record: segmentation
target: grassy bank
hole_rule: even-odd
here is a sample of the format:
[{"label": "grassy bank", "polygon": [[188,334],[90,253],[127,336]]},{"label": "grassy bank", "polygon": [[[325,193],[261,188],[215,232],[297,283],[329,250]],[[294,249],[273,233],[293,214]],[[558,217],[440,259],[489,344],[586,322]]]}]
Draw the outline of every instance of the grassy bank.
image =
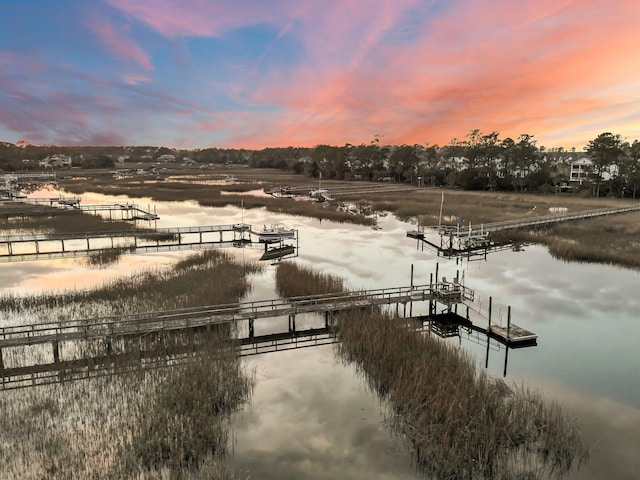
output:
[{"label": "grassy bank", "polygon": [[[339,211],[326,204],[310,201],[293,201],[289,199],[280,199],[269,196],[256,196],[246,192],[265,189],[270,187],[256,179],[252,182],[224,185],[191,183],[161,182],[156,181],[148,182],[133,179],[100,181],[88,179],[84,181],[64,183],[65,190],[78,194],[90,191],[110,195],[126,195],[132,198],[150,198],[155,201],[196,201],[204,207],[223,207],[228,206],[243,207],[247,209],[256,208],[265,208],[269,211],[333,221],[369,225],[373,225],[373,220],[362,215],[353,214]],[[225,195],[221,192],[234,192],[234,195]]]},{"label": "grassy bank", "polygon": [[547,227],[529,230],[509,230],[492,234],[492,238],[498,241],[507,242],[538,243],[546,245],[553,256],[561,260],[570,261],[616,265],[634,269],[640,269],[640,212],[628,213],[561,223]]},{"label": "grassy bank", "polygon": [[[138,370],[128,373],[0,393],[0,478],[48,479],[69,478],[151,478],[234,478],[231,469],[226,462],[229,430],[229,414],[242,406],[252,392],[254,373],[243,370],[238,357],[220,354],[231,348],[228,328],[218,328],[189,335],[121,340],[112,345],[114,355],[123,352],[137,341],[166,349],[171,343],[198,344],[197,352],[175,367],[152,370]],[[79,319],[103,315],[140,312],[237,301],[249,288],[244,276],[253,271],[256,267],[238,265],[224,252],[213,250],[200,253],[178,263],[173,270],[150,271],[116,281],[95,290],[66,292],[61,295],[41,295],[29,297],[1,297],[1,324],[25,323],[26,319],[36,322],[60,318]],[[71,345],[61,345],[61,355],[74,355]],[[87,344],[84,348],[104,350],[104,345]],[[15,360],[7,354],[5,365]]]},{"label": "grassy bank", "polygon": [[[421,188],[412,191],[353,194],[340,199],[368,206],[373,211],[390,212],[403,220],[423,225],[437,225],[442,217],[443,224],[455,224],[459,218],[467,225],[522,218],[548,214],[550,208],[565,208],[571,212],[630,204],[630,200],[584,197],[565,194],[539,194],[465,191],[454,189]],[[246,208],[266,207],[269,211],[329,220],[370,225],[374,220],[363,215],[342,212],[326,204],[250,195],[222,195],[223,191],[245,192],[279,187],[284,184],[306,188],[313,182],[305,177],[258,169],[244,169],[237,175],[242,179],[241,183],[226,185],[208,185],[168,182],[154,182],[135,179],[88,179],[84,181],[64,183],[64,188],[76,194],[92,191],[108,194],[121,194],[136,197],[150,197],[157,200],[195,200],[206,206],[242,205]],[[500,238],[505,241],[533,241],[548,245],[552,254],[562,259],[614,264],[634,268],[640,268],[640,244],[637,240],[637,213],[581,221],[579,227],[575,221],[558,225],[543,234],[539,232],[508,232]],[[327,189],[348,185],[354,188],[373,184],[365,182],[341,182],[332,180],[322,183]],[[191,176],[194,182],[200,177]]]},{"label": "grassy bank", "polygon": [[99,216],[85,213],[78,210],[64,210],[49,207],[45,208],[36,206],[29,208],[25,205],[21,210],[21,215],[8,218],[11,212],[4,207],[0,207],[4,214],[4,218],[0,218],[0,231],[17,230],[24,232],[37,232],[66,233],[89,232],[120,231],[132,230],[136,228],[135,223],[116,220],[107,220]]},{"label": "grassy bank", "polygon": [[[337,351],[344,361],[355,364],[372,389],[388,406],[388,418],[392,428],[402,433],[408,442],[419,469],[436,478],[477,478],[494,479],[517,478],[545,479],[560,476],[580,464],[587,454],[581,443],[579,433],[556,405],[545,401],[540,395],[520,386],[509,387],[477,370],[472,359],[458,349],[433,336],[417,333],[407,328],[403,319],[373,309],[337,315],[337,332],[341,341]],[[287,281],[277,285],[283,295],[299,295],[326,292],[341,284],[337,279],[289,264],[281,264],[278,277]]]}]

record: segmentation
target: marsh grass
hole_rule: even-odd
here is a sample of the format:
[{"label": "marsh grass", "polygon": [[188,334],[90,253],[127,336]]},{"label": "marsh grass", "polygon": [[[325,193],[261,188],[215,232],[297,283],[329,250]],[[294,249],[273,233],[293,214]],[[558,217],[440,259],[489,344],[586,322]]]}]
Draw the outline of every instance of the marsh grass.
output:
[{"label": "marsh grass", "polygon": [[336,277],[318,272],[309,268],[298,266],[293,263],[288,262],[284,263],[280,263],[276,271],[276,288],[279,295],[283,297],[311,295],[344,291],[343,281]]},{"label": "marsh grass", "polygon": [[135,251],[135,247],[113,247],[115,248],[105,249],[90,253],[86,260],[86,264],[92,267],[105,267],[118,262],[122,256],[127,253]]},{"label": "marsh grass", "polygon": [[[563,207],[572,212],[598,208],[628,205],[630,201],[607,198],[592,198],[563,194],[540,194],[466,191],[456,189],[422,188],[411,191],[353,195],[341,198],[348,202],[368,205],[370,210],[380,212],[391,212],[403,221],[425,225],[437,225],[440,220],[440,206],[442,201],[442,223],[454,225],[459,217],[467,225],[522,218],[548,214],[551,207]],[[266,169],[237,169],[236,175],[243,177],[247,180],[232,186],[219,185],[211,186],[161,182],[147,183],[134,179],[123,182],[96,178],[81,182],[70,183],[65,188],[74,193],[93,191],[110,194],[151,197],[158,200],[195,200],[206,206],[242,205],[246,208],[266,207],[269,211],[372,226],[374,220],[364,215],[343,212],[326,205],[316,203],[250,196],[222,196],[221,191],[232,189],[237,192],[254,190],[260,188],[267,190],[284,185],[296,186],[303,190],[313,183],[312,179]],[[592,220],[584,222],[584,228],[577,228],[574,222],[567,222],[568,228],[558,226],[546,237],[537,233],[508,233],[504,241],[510,241],[509,235],[517,242],[538,242],[548,245],[551,253],[561,259],[615,264],[640,269],[640,249],[634,230],[627,227],[616,236],[608,232],[608,227],[616,223],[617,215],[600,219],[602,223]],[[371,185],[371,182],[343,182],[332,180],[322,183],[326,187]],[[218,174],[233,171],[221,170]]]},{"label": "marsh grass", "polygon": [[64,309],[66,319],[88,318],[82,314],[89,307],[91,312],[96,311],[92,306],[101,305],[100,310],[104,316],[107,307],[115,315],[134,313],[144,307],[149,311],[176,309],[185,306],[201,306],[225,303],[228,298],[239,298],[246,292],[247,286],[245,276],[258,270],[259,266],[252,264],[241,265],[232,261],[232,256],[222,250],[211,249],[202,251],[176,263],[172,269],[145,270],[107,283],[101,288],[93,290],[70,290],[32,296],[0,295],[0,312],[33,310],[37,316],[50,315],[50,309]]},{"label": "marsh grass", "polygon": [[111,195],[126,195],[130,197],[148,197],[158,201],[196,201],[203,207],[224,207],[228,206],[243,207],[247,209],[258,208],[265,208],[270,212],[309,217],[318,219],[367,225],[373,225],[373,220],[362,215],[339,211],[326,204],[310,201],[297,201],[267,197],[257,197],[253,195],[222,195],[222,191],[246,192],[264,187],[260,181],[235,185],[210,185],[171,183],[144,183],[134,182],[113,184],[102,182],[89,181],[87,182],[75,182],[65,188],[74,193],[81,193],[89,191]]},{"label": "marsh grass", "polygon": [[[387,404],[387,417],[391,428],[401,433],[408,442],[419,470],[436,478],[463,479],[550,478],[554,475],[561,476],[580,464],[589,455],[581,443],[579,432],[556,404],[545,401],[539,394],[522,387],[511,387],[478,371],[472,359],[461,350],[433,336],[417,333],[406,327],[406,320],[383,313],[378,307],[367,311],[356,311],[337,314],[338,353],[344,361],[355,365],[370,387]],[[283,276],[277,276],[279,292],[288,296],[322,293],[340,284],[339,280],[288,264],[282,264]]]},{"label": "marsh grass", "polygon": [[44,232],[67,233],[90,232],[119,231],[127,231],[137,229],[134,223],[117,220],[109,220],[99,216],[76,210],[49,209],[38,215],[29,215],[18,219],[0,220],[0,230],[19,230],[29,232]]},{"label": "marsh grass", "polygon": [[622,266],[636,269],[640,268],[640,224],[638,220],[640,213],[635,212],[562,223],[544,228],[526,230],[522,229],[497,232],[492,234],[492,239],[503,242],[514,242],[537,243],[547,245],[552,256],[561,260],[589,263],[601,263]]},{"label": "marsh grass", "polygon": [[[255,379],[255,374],[242,368],[239,358],[230,354],[233,347],[230,328],[211,328],[191,334],[154,336],[118,340],[111,345],[115,355],[141,348],[169,349],[182,346],[193,352],[178,366],[153,370],[135,369],[129,373],[10,391],[0,392],[0,478],[48,479],[71,478],[114,478],[159,479],[234,478],[226,459],[230,424],[229,413],[238,409],[250,396]],[[2,325],[56,319],[91,318],[93,314],[110,315],[237,301],[249,289],[245,276],[258,267],[237,265],[227,253],[213,250],[200,252],[177,263],[175,269],[146,272],[110,283],[99,289],[26,297],[2,295],[0,315]],[[88,354],[103,355],[105,345],[98,341],[75,345],[61,345],[61,355],[66,359],[81,358]],[[18,364],[25,359],[5,356],[9,362]],[[135,353],[130,358],[125,355],[122,361],[135,362]],[[43,352],[31,353],[37,361]],[[112,365],[115,372],[120,365]]]}]

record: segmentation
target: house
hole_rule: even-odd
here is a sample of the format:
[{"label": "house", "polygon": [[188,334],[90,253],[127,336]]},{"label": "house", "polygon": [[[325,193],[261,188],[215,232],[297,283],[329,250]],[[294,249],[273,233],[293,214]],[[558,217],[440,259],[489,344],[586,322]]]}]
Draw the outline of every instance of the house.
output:
[{"label": "house", "polygon": [[[576,161],[570,163],[570,179],[569,183],[575,185],[581,185],[586,181],[590,180],[590,174],[592,174],[594,169],[594,163],[588,158],[583,156]],[[602,168],[600,175],[601,180],[606,182],[616,177],[619,173],[619,167],[615,164],[611,164]]]},{"label": "house", "polygon": [[70,168],[72,165],[72,160],[70,156],[59,154],[54,154],[47,157],[43,160],[39,161],[39,167],[49,168],[58,167],[58,168],[65,167]]},{"label": "house", "polygon": [[575,185],[581,185],[587,180],[592,171],[593,166],[593,162],[588,158],[583,156],[577,160],[570,162],[570,172],[569,183]]}]

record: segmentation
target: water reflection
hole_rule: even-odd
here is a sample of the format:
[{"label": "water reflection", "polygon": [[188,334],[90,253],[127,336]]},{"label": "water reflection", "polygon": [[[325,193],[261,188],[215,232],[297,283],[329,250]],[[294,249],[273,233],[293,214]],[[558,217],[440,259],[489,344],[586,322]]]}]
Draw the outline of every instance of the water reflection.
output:
[{"label": "water reflection", "polygon": [[336,362],[332,347],[328,346],[305,351],[288,352],[270,355],[251,361],[250,366],[257,368],[258,382],[252,398],[252,408],[239,417],[235,442],[235,457],[236,469],[241,478],[247,477],[265,479],[325,479],[330,478],[353,479],[411,479],[416,478],[406,446],[385,427],[378,402],[356,378],[352,368]]},{"label": "water reflection", "polygon": [[[134,203],[155,205],[160,216],[158,227],[228,224],[242,222],[259,225],[281,222],[298,230],[301,242],[296,263],[344,278],[351,288],[378,288],[409,285],[411,266],[415,268],[415,283],[427,283],[438,261],[441,275],[453,278],[460,274],[467,285],[483,295],[512,306],[514,321],[538,334],[538,347],[509,353],[506,382],[524,383],[542,389],[547,397],[558,399],[570,418],[575,417],[592,449],[590,462],[571,478],[580,479],[612,478],[637,478],[640,438],[640,384],[638,374],[637,340],[640,336],[640,324],[637,320],[639,273],[607,266],[567,263],[553,259],[544,247],[530,246],[519,252],[495,252],[482,261],[468,262],[438,258],[433,252],[416,250],[414,241],[405,237],[411,226],[390,216],[379,218],[380,230],[274,213],[261,209],[243,210],[232,207],[205,209],[192,202],[154,202],[149,199],[135,199]],[[259,478],[415,478],[406,449],[383,425],[380,406],[349,367],[336,362],[331,346],[252,357],[246,364],[256,368],[259,381],[249,409],[239,415],[235,443],[235,462],[240,473]],[[188,252],[125,256],[119,264],[95,271],[76,260],[66,260],[0,265],[0,285],[4,292],[21,293],[63,288],[95,286],[110,278],[147,268],[171,264]],[[479,366],[501,377],[505,358],[492,350],[486,363],[486,345],[463,340],[459,345],[475,357]],[[250,300],[274,298],[273,266],[268,265],[254,280]],[[83,203],[111,203],[133,201],[127,197],[84,194]],[[233,254],[243,261],[256,261],[263,252],[251,249],[230,249]]]}]

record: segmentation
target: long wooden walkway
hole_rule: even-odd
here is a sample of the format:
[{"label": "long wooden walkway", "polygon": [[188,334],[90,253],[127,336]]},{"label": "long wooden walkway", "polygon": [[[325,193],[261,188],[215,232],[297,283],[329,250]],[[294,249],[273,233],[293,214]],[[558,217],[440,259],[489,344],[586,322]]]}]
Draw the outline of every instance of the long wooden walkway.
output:
[{"label": "long wooden walkway", "polygon": [[259,231],[248,224],[169,228],[159,228],[151,230],[138,229],[118,231],[69,233],[43,234],[21,234],[0,236],[0,262],[30,260],[41,258],[56,258],[86,256],[96,252],[117,248],[125,251],[144,251],[177,250],[191,248],[203,248],[207,246],[235,246],[260,242],[251,239],[251,234]]},{"label": "long wooden walkway", "polygon": [[[464,236],[466,234],[477,235],[509,229],[529,227],[590,218],[631,212],[636,211],[640,211],[640,203],[623,207],[594,209],[574,212],[568,212],[522,218],[518,219],[496,222],[484,223],[479,225],[471,226],[459,233]],[[441,227],[440,231],[446,235],[453,231],[458,232],[457,227]]]},{"label": "long wooden walkway", "polygon": [[[10,202],[13,208],[0,212],[0,216],[4,218],[19,217],[24,218],[52,211],[47,207],[54,207],[65,210],[75,210],[87,213],[97,214],[107,212],[110,220],[117,219],[127,221],[144,220],[148,221],[160,219],[159,215],[149,207],[145,209],[134,203],[89,205],[80,204],[80,199],[73,197],[54,197],[56,198],[34,199],[14,199]],[[20,204],[26,204],[22,209],[18,208]]]},{"label": "long wooden walkway", "polygon": [[[429,312],[435,312],[437,304],[444,305],[456,319],[464,318],[453,313],[459,305],[467,305],[467,316],[475,297],[474,291],[458,283],[443,282],[433,284],[336,293],[191,308],[138,314],[19,325],[0,327],[0,380],[2,389],[10,389],[113,373],[165,364],[193,354],[198,331],[225,325],[234,326],[243,321],[249,336],[234,340],[234,352],[238,355],[249,355],[336,342],[330,319],[335,312],[395,304],[397,310],[402,303],[406,314],[406,306],[415,302],[429,302]],[[288,331],[259,336],[254,335],[255,323],[262,319],[283,317],[288,319]],[[307,313],[324,313],[325,328],[296,329],[296,316]],[[519,331],[534,335],[512,324],[505,334],[488,327],[483,331],[508,346],[518,343]],[[112,351],[112,345],[132,344],[145,339],[149,340],[144,348],[118,352]],[[421,324],[412,328],[425,328],[425,317],[429,329],[442,315],[415,317]],[[153,340],[157,337],[164,338],[168,335],[178,335],[178,339],[187,341],[167,344]],[[77,357],[77,353],[66,359],[64,353],[68,347],[71,352],[86,351],[91,355]],[[195,336],[179,337],[192,332]],[[465,322],[472,325],[468,317]]]},{"label": "long wooden walkway", "polygon": [[384,305],[436,299],[442,302],[455,303],[473,300],[473,291],[463,286],[449,289],[449,283],[408,287],[401,287],[280,299],[183,309],[172,311],[153,312],[134,315],[129,315],[0,327],[0,349],[41,344],[94,339],[103,339],[177,330],[190,329],[245,320],[253,321],[258,319],[314,312],[331,312],[377,305]]},{"label": "long wooden walkway", "polygon": [[455,226],[444,225],[438,226],[421,226],[416,230],[407,231],[407,236],[423,242],[435,249],[440,254],[448,256],[471,255],[481,252],[485,253],[496,250],[504,249],[504,245],[494,244],[490,238],[489,233],[510,229],[526,228],[563,222],[638,211],[640,211],[640,203],[623,207],[594,209],[575,212],[567,212],[527,217],[518,219],[472,225],[463,228]]},{"label": "long wooden walkway", "polygon": [[[139,346],[119,352],[109,351],[74,359],[52,361],[32,365],[7,368],[0,370],[0,390],[11,390],[104,376],[118,375],[175,366],[202,355],[202,347],[192,342],[199,333],[194,331],[189,338],[184,336],[181,341],[152,343],[146,348]],[[229,347],[218,352],[220,358],[230,355],[242,357],[334,344],[337,340],[333,327],[323,327],[232,339],[229,343]]]}]

